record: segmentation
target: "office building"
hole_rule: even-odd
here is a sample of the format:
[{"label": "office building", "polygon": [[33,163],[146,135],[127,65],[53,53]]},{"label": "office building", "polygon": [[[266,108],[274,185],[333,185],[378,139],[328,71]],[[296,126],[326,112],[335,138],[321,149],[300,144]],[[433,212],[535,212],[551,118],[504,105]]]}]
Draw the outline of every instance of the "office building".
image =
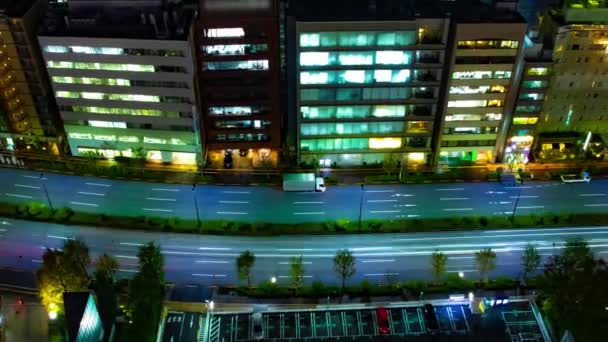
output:
[{"label": "office building", "polygon": [[276,0],[235,1],[213,0],[201,0],[199,17],[194,28],[201,110],[208,167],[245,168],[257,167],[264,164],[276,165],[282,138],[281,134],[282,116],[280,111],[279,88],[280,73],[278,7]]},{"label": "office building", "polygon": [[448,93],[442,125],[439,134],[438,163],[452,165],[475,163],[491,163],[501,160],[511,116],[516,99],[523,56],[523,40],[526,33],[527,25],[521,18],[510,11],[499,16],[495,13],[480,16],[483,21],[470,21],[466,16],[454,25],[454,39],[451,49],[451,59],[449,67],[449,78],[446,82]]},{"label": "office building", "polygon": [[63,133],[43,64],[36,38],[36,33],[43,18],[46,8],[46,0],[7,0],[0,3],[0,151],[12,153],[16,151],[27,152],[34,152],[57,155],[63,152]]},{"label": "office building", "polygon": [[188,38],[192,14],[182,9],[179,4],[168,5],[160,0],[143,2],[117,2],[87,1],[70,3],[70,7],[58,7],[49,12],[45,32],[39,36],[40,45],[67,135],[72,156],[92,155],[112,158],[120,156],[146,159],[150,162],[195,165],[200,159],[201,153],[198,115],[195,104],[193,59]]},{"label": "office building", "polygon": [[608,48],[608,5],[604,2],[588,1],[567,1],[560,11],[555,11],[546,18],[547,26],[553,29],[555,36],[553,55],[553,70],[546,93],[543,111],[537,129],[539,133],[536,149],[537,159],[543,161],[555,161],[571,159],[602,158],[608,135]]},{"label": "office building", "polygon": [[295,75],[288,87],[294,90],[289,116],[295,124],[299,162],[308,164],[319,162],[322,167],[381,164],[386,160],[410,164],[425,164],[431,159],[433,129],[438,113],[443,66],[450,20],[443,18],[414,18],[403,4],[393,7],[379,2],[370,8],[338,3],[323,12],[316,12],[316,6],[308,3],[291,5],[288,26],[289,48],[293,57],[288,68],[290,75]]}]

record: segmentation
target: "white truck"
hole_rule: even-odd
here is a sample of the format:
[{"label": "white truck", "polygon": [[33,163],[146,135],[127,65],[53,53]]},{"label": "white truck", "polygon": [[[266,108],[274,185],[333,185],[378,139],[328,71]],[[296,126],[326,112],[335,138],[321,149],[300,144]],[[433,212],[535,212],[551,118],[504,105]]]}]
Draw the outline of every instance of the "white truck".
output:
[{"label": "white truck", "polygon": [[562,175],[560,177],[563,183],[581,183],[585,182],[587,183],[591,181],[591,178],[589,172],[583,171],[578,175],[574,174]]},{"label": "white truck", "polygon": [[326,188],[324,184],[324,180],[322,177],[318,177],[313,173],[288,173],[283,175],[283,190],[286,192],[302,192],[306,191],[325,192]]}]

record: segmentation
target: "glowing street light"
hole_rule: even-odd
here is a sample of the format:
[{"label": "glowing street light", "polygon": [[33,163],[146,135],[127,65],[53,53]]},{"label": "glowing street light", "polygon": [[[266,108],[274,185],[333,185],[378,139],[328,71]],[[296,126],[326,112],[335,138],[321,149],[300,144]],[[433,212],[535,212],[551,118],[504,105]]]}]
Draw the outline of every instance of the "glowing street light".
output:
[{"label": "glowing street light", "polygon": [[58,315],[56,311],[50,311],[48,314],[48,316],[50,320],[54,320],[56,319]]},{"label": "glowing street light", "polygon": [[458,272],[458,276],[461,278],[464,278],[464,272]]},{"label": "glowing street light", "polygon": [[272,284],[275,284],[277,281],[277,279],[274,275],[270,280]]}]

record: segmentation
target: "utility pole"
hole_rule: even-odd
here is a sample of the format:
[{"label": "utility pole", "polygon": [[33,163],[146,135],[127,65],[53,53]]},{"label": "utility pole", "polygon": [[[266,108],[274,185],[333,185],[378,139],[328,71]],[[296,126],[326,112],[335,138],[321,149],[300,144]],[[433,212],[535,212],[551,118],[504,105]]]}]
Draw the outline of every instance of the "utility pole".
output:
[{"label": "utility pole", "polygon": [[514,218],[518,204],[518,203],[520,199],[522,189],[519,186],[517,196],[514,207],[513,211],[511,215],[511,223],[515,222],[514,221]]},{"label": "utility pole", "polygon": [[194,202],[197,220],[197,230],[200,229],[201,224],[200,219],[198,205],[195,189],[196,188],[196,184],[193,184],[192,189],[193,198]]},{"label": "utility pole", "polygon": [[364,189],[364,184],[361,184],[361,188],[360,205],[359,216],[358,223],[358,227],[361,228],[362,214],[363,201],[365,192]]}]

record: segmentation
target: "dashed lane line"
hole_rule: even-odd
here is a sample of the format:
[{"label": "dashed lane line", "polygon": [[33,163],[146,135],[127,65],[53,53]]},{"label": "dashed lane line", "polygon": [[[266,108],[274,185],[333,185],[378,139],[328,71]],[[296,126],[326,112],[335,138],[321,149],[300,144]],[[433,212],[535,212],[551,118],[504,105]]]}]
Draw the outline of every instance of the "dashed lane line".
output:
[{"label": "dashed lane line", "polygon": [[27,188],[34,189],[41,189],[40,187],[36,186],[20,184],[14,184],[15,187]]},{"label": "dashed lane line", "polygon": [[22,195],[9,193],[5,193],[6,196],[8,196],[22,198],[28,198],[30,199],[34,197],[27,195]]},{"label": "dashed lane line", "polygon": [[78,202],[70,201],[70,204],[76,205],[89,206],[93,207],[97,207],[100,205],[92,203]]},{"label": "dashed lane line", "polygon": [[173,212],[173,210],[169,209],[152,208],[141,208],[145,211],[149,211],[166,212]]}]

